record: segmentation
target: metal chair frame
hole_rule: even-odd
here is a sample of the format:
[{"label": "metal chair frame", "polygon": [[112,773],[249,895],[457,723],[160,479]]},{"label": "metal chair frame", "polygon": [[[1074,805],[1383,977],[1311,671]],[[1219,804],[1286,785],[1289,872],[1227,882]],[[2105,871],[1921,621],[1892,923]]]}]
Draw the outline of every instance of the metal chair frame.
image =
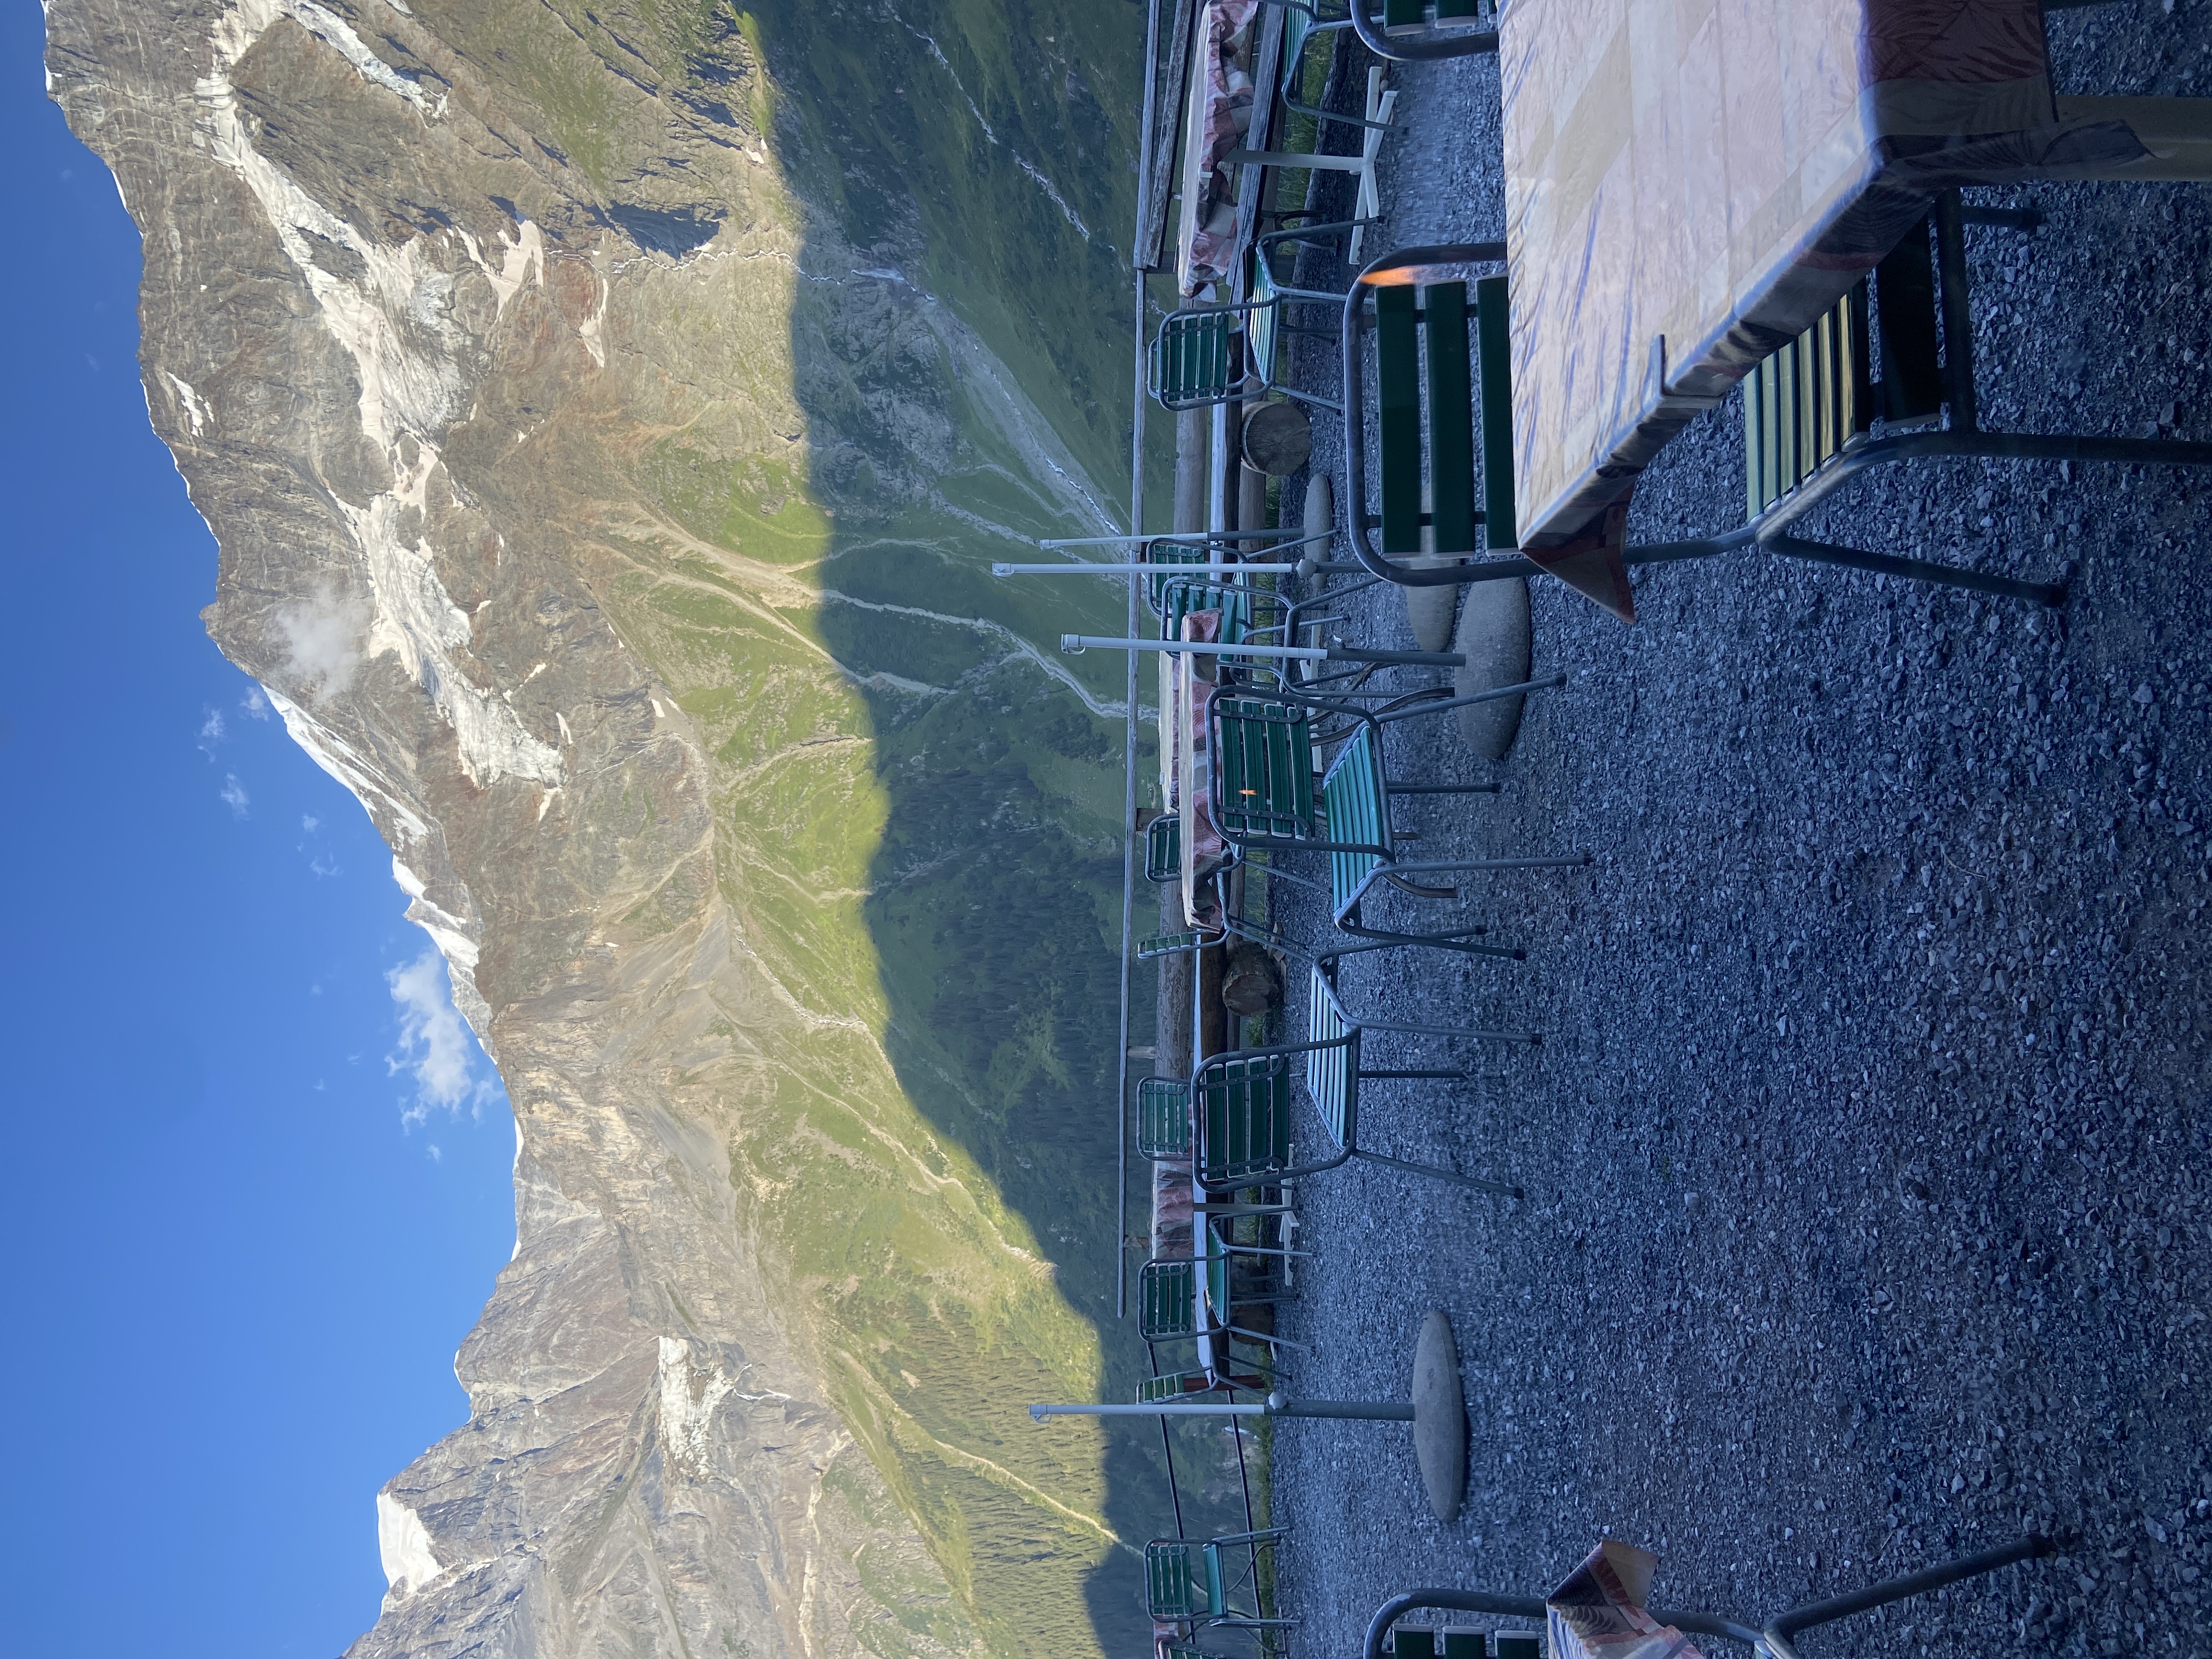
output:
[{"label": "metal chair frame", "polygon": [[[1457,890],[1423,887],[1409,877],[1518,869],[1580,867],[1591,861],[1589,853],[1522,858],[1406,861],[1397,856],[1389,803],[1399,795],[1496,793],[1495,783],[1439,784],[1391,782],[1383,765],[1382,727],[1393,721],[1564,684],[1563,677],[1462,697],[1435,697],[1431,693],[1394,694],[1394,705],[1372,712],[1340,697],[1281,687],[1263,691],[1237,685],[1220,685],[1209,696],[1207,713],[1211,738],[1210,786],[1214,821],[1224,840],[1239,849],[1328,853],[1349,861],[1331,871],[1332,920],[1346,934],[1382,944],[1425,945],[1475,954],[1519,957],[1516,948],[1471,942],[1481,928],[1411,933],[1368,927],[1360,920],[1360,905],[1381,880],[1418,897],[1453,898]],[[1316,712],[1343,718],[1351,723],[1317,795],[1267,811],[1290,834],[1255,831],[1234,821],[1255,809],[1229,799],[1230,788],[1243,789],[1249,772],[1231,772],[1231,747],[1222,732],[1224,700],[1246,707],[1232,708],[1227,719],[1290,728],[1286,763],[1297,769],[1315,745],[1310,729]],[[1323,828],[1328,781],[1356,750],[1363,732],[1372,749],[1376,781],[1383,799],[1367,839],[1340,839]],[[1374,861],[1352,879],[1354,865],[1366,859]],[[1269,873],[1299,879],[1270,864]]]}]

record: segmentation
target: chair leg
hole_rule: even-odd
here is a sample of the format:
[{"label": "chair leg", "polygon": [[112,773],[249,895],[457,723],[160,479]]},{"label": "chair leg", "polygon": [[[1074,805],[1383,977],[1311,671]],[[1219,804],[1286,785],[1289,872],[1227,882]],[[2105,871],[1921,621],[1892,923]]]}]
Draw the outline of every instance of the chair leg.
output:
[{"label": "chair leg", "polygon": [[1310,1343],[1294,1342],[1277,1337],[1257,1333],[1241,1327],[1225,1324],[1213,1328],[1215,1333],[1242,1338],[1248,1342],[1291,1349],[1295,1352],[1310,1352]]},{"label": "chair leg", "polygon": [[2031,1534],[2002,1547],[1959,1559],[1843,1596],[1790,1609],[1769,1622],[1764,1632],[1767,1650],[1777,1659],[1796,1659],[1790,1638],[1799,1632],[2031,1559],[2057,1554],[2057,1544],[2046,1537]]},{"label": "chair leg", "polygon": [[1442,1181],[1516,1199],[1524,1197],[1523,1190],[1519,1186],[1492,1182],[1464,1175],[1445,1168],[1395,1158],[1362,1148],[1355,1148],[1352,1156],[1412,1173],[1422,1175]]},{"label": "chair leg", "polygon": [[1437,1026],[1403,1023],[1363,1020],[1356,1022],[1362,1030],[1367,1030],[1497,1041],[1540,1046],[1542,1039],[1540,1033]]},{"label": "chair leg", "polygon": [[1343,412],[1343,405],[1340,402],[1279,383],[1270,383],[1270,389],[1280,391],[1289,397],[1341,416]]},{"label": "chair leg", "polygon": [[1315,951],[1316,961],[1329,961],[1343,956],[1381,949],[1419,945],[1506,960],[1521,961],[1527,959],[1525,949],[1467,939],[1458,933],[1397,933],[1346,925],[1345,929],[1366,943]]},{"label": "chair leg", "polygon": [[1911,580],[2018,599],[2047,607],[2063,606],[2068,592],[2067,582],[2034,583],[1987,573],[1778,535],[1761,544],[1770,551],[1788,556],[1876,573]]}]

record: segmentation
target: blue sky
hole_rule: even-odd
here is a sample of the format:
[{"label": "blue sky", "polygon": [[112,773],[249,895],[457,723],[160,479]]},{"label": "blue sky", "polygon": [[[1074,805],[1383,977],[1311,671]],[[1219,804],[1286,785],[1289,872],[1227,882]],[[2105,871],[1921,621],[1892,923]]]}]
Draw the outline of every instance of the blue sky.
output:
[{"label": "blue sky", "polygon": [[11,878],[4,946],[8,1170],[0,1240],[10,1271],[0,1391],[10,1431],[0,1548],[11,1570],[0,1656],[332,1656],[374,1620],[383,1585],[375,1546],[374,1490],[467,1413],[450,1364],[513,1246],[512,1120],[486,1060],[453,1021],[426,936],[405,922],[389,857],[358,805],[296,749],[205,635],[197,611],[212,599],[216,550],[149,422],[136,368],[138,242],[109,176],[42,96],[38,9],[19,4],[0,16],[0,106],[11,253],[0,265],[0,305],[15,322],[0,442],[8,626],[0,678],[0,855]]}]

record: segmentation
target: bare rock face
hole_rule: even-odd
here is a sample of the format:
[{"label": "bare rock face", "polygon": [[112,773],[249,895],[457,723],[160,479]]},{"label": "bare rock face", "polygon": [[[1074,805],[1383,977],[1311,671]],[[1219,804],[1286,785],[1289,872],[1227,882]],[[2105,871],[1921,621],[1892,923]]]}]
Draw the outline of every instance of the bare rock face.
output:
[{"label": "bare rock face", "polygon": [[[1100,1387],[1098,1334],[1058,1285],[1048,1249],[961,1122],[910,1082],[933,1067],[1001,1116],[1091,1061],[1045,988],[1027,1069],[946,1056],[882,951],[904,801],[880,751],[901,730],[1003,688],[854,669],[856,621],[896,610],[892,562],[866,601],[830,590],[823,568],[859,544],[840,520],[927,517],[975,431],[1060,522],[1090,523],[1078,465],[945,308],[887,278],[794,195],[773,146],[776,97],[758,41],[727,9],[525,5],[519,0],[55,0],[49,16],[51,85],[77,133],[111,164],[144,238],[143,369],[152,415],[222,547],[210,633],[268,689],[295,738],[367,805],[506,1083],[519,1122],[517,1252],[457,1362],[473,1415],[375,1498],[390,1595],[355,1656],[772,1655],[1096,1650],[1104,1629],[1082,1580],[1117,1553],[1096,1437],[1012,1429],[1012,1403]],[[1096,738],[1074,691],[1048,686],[1044,712],[1094,766]]]}]

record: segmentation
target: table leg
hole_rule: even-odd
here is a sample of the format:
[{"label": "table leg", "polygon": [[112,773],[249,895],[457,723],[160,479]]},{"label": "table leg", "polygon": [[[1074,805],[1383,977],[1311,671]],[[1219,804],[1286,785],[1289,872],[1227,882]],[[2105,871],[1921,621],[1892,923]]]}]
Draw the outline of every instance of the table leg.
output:
[{"label": "table leg", "polygon": [[2152,155],[2134,162],[2057,170],[2054,176],[2084,179],[2212,182],[2212,99],[2170,97],[2106,97],[2061,95],[2055,100],[2060,120],[2124,121]]}]

